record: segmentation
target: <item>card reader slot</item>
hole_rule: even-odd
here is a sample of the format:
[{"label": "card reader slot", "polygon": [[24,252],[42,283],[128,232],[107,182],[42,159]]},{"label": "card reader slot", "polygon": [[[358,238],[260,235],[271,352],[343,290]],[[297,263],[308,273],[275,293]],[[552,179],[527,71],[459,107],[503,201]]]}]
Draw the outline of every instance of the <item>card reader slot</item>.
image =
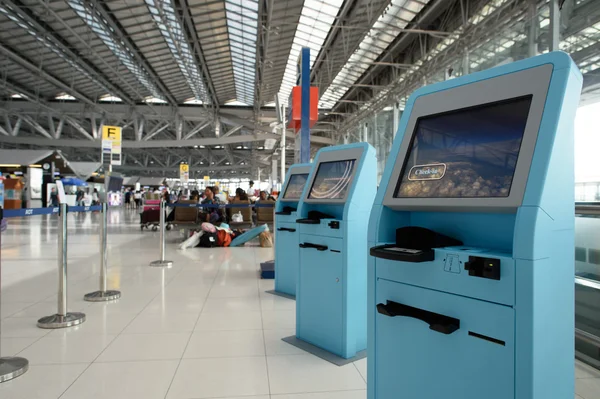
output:
[{"label": "card reader slot", "polygon": [[499,345],[504,346],[506,345],[505,341],[504,341],[494,338],[484,335],[470,331],[469,330],[468,335],[471,336],[488,341]]},{"label": "card reader slot", "polygon": [[292,211],[278,211],[280,212],[275,212],[275,215],[287,215],[287,216],[291,215]]},{"label": "card reader slot", "polygon": [[311,248],[316,249],[319,251],[326,251],[328,248],[328,246],[315,244],[311,243],[303,243],[299,244],[300,249],[301,248]]},{"label": "card reader slot", "polygon": [[281,227],[283,228],[277,228],[277,231],[283,231],[292,232],[296,232],[296,229],[291,228],[287,228]]},{"label": "card reader slot", "polygon": [[380,314],[391,317],[401,316],[415,318],[423,321],[428,324],[430,329],[437,332],[448,335],[456,331],[460,328],[460,320],[458,319],[417,308],[387,300],[385,304],[377,304],[377,310]]}]

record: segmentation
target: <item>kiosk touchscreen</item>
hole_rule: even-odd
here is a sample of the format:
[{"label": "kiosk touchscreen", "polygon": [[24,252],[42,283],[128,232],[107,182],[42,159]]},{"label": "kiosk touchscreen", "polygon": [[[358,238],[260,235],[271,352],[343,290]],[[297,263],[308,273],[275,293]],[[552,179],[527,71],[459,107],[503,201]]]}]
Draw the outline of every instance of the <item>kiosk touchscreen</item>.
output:
[{"label": "kiosk touchscreen", "polygon": [[573,124],[582,84],[581,75],[569,56],[558,51],[422,88],[410,97],[391,151],[370,218],[369,233],[368,319],[369,329],[368,399],[418,398],[423,399],[455,398],[468,399],[561,399],[573,397],[574,387],[574,161]]},{"label": "kiosk touchscreen", "polygon": [[295,164],[290,167],[286,176],[284,186],[278,199],[275,205],[275,292],[283,295],[292,296],[296,296],[296,284],[298,269],[299,255],[298,238],[299,234],[296,224],[298,205],[303,193],[311,168],[311,164]]},{"label": "kiosk touchscreen", "polygon": [[297,313],[296,338],[304,342],[345,359],[352,358],[359,352],[366,349],[366,302],[367,250],[366,241],[369,215],[377,189],[376,162],[375,151],[367,142],[324,148],[318,152],[298,210],[299,245],[300,249],[296,304]]}]

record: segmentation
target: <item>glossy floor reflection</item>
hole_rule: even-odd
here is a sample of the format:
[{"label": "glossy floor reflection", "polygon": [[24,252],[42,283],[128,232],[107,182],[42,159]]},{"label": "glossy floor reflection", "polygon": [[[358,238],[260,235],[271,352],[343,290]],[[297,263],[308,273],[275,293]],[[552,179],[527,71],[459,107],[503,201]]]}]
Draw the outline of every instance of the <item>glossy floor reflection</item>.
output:
[{"label": "glossy floor reflection", "polygon": [[[36,319],[56,312],[57,265],[56,260],[56,218],[40,217],[9,221],[9,230],[2,235],[2,356],[19,355],[30,359],[30,372],[15,380],[0,384],[0,398],[23,399],[143,398],[192,399],[208,398],[239,399],[366,399],[366,359],[341,367],[334,366],[283,342],[281,338],[293,334],[295,326],[294,302],[264,292],[273,288],[273,280],[260,280],[257,273],[259,262],[273,258],[273,250],[258,247],[176,250],[179,232],[168,233],[167,258],[175,262],[171,269],[150,268],[147,264],[158,257],[158,233],[139,230],[137,212],[111,211],[109,232],[110,252],[109,288],[122,290],[122,299],[112,303],[89,303],[82,300],[84,294],[98,289],[99,248],[97,214],[70,215],[69,224],[69,310],[86,312],[87,320],[82,326],[60,330],[41,330],[36,327]],[[600,397],[600,372],[577,363],[577,393],[579,398],[592,399]]]}]

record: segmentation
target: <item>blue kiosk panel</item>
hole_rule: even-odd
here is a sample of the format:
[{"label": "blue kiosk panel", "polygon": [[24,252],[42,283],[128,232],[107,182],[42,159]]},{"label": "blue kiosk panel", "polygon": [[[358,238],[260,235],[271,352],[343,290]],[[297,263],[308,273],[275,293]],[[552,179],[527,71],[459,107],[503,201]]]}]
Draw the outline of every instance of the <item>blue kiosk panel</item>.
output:
[{"label": "blue kiosk panel", "polygon": [[311,168],[311,164],[295,164],[290,167],[286,176],[284,185],[279,196],[275,206],[275,291],[287,295],[292,296],[296,296],[296,283],[298,270],[299,254],[298,239],[299,233],[296,225],[297,213],[297,209],[305,187]]},{"label": "blue kiosk panel", "polygon": [[368,242],[370,250],[368,274],[368,399],[420,398],[503,399],[562,399],[574,396],[574,211],[574,166],[573,123],[581,89],[582,77],[568,55],[557,51],[419,89],[409,98],[370,216]]},{"label": "blue kiosk panel", "polygon": [[317,154],[298,212],[300,259],[296,299],[297,319],[296,334],[297,338],[346,359],[354,357],[357,352],[366,349],[366,304],[367,250],[366,242],[369,216],[377,188],[376,183],[376,160],[374,148],[365,142],[347,145],[323,148]]}]

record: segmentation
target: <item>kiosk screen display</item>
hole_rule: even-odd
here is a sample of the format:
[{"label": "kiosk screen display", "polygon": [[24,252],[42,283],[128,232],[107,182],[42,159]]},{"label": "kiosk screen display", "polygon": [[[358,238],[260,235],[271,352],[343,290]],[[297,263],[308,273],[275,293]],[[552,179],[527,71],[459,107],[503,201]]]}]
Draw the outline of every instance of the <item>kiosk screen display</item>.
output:
[{"label": "kiosk screen display", "polygon": [[407,159],[402,171],[400,180],[395,193],[395,198],[413,198],[417,197],[438,198],[475,198],[508,197],[509,195],[531,103],[532,97],[527,96],[446,113],[418,118]]},{"label": "kiosk screen display", "polygon": [[308,174],[294,174],[290,176],[289,184],[288,182],[283,198],[284,199],[300,199],[308,178]]},{"label": "kiosk screen display", "polygon": [[348,191],[356,160],[347,160],[327,162],[320,163],[317,171],[310,191],[308,197],[310,199],[344,199]]}]

